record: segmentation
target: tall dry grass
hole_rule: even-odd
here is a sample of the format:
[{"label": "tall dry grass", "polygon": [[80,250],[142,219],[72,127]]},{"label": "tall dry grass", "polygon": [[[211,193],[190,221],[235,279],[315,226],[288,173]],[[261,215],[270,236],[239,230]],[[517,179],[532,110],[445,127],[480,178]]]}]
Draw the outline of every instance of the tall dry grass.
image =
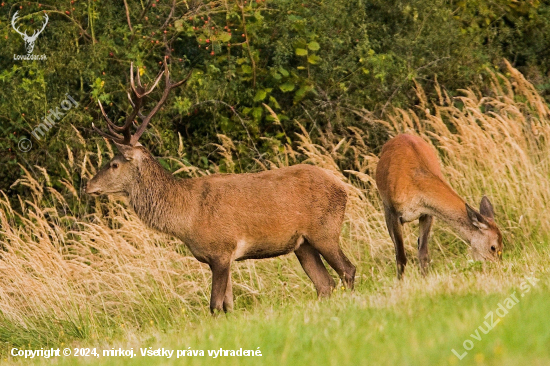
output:
[{"label": "tall dry grass", "polygon": [[[149,328],[165,329],[173,325],[197,321],[208,313],[210,271],[196,261],[179,241],[147,229],[123,203],[113,200],[95,200],[82,196],[75,181],[89,179],[102,163],[99,145],[96,152],[87,151],[75,159],[69,150],[65,166],[66,178],[59,182],[63,189],[53,189],[46,169],[36,167],[42,176],[37,177],[27,171],[16,184],[27,187],[30,198],[19,198],[19,207],[13,208],[5,192],[0,194],[0,243],[4,250],[0,252],[0,341],[15,346],[40,346],[78,340],[108,340],[123,334],[129,336]],[[532,253],[547,245],[550,222],[543,217],[550,203],[550,111],[536,91],[517,70],[508,65],[507,76],[494,74],[491,89],[483,96],[472,90],[463,90],[464,97],[452,98],[440,90],[438,105],[429,105],[420,86],[416,91],[421,102],[416,110],[394,110],[387,121],[376,121],[365,112],[365,123],[385,125],[390,135],[406,132],[418,134],[433,144],[439,153],[445,175],[456,190],[470,203],[478,202],[483,194],[488,194],[496,208],[497,220],[505,236],[505,258],[527,265],[521,255],[531,250],[525,258],[537,258]],[[358,269],[358,292],[381,288],[395,278],[393,246],[387,234],[380,203],[373,180],[377,159],[367,148],[361,130],[351,128],[347,136],[321,135],[322,144],[314,144],[304,128],[297,147],[273,145],[278,154],[271,162],[257,162],[266,169],[274,169],[303,161],[331,170],[350,185],[350,198],[341,243]],[[283,303],[314,298],[313,287],[292,255],[274,259],[236,263],[232,269],[237,309],[247,312],[259,303]],[[434,283],[451,283],[449,274],[473,265],[465,260],[466,247],[447,226],[437,224],[430,246],[434,260]],[[234,144],[221,135],[218,151],[224,158],[226,167],[234,167]],[[405,232],[409,259],[415,257],[416,227],[411,224]],[[209,173],[173,160],[179,167],[174,173],[197,176]],[[417,275],[413,261],[407,271],[412,278]]]}]

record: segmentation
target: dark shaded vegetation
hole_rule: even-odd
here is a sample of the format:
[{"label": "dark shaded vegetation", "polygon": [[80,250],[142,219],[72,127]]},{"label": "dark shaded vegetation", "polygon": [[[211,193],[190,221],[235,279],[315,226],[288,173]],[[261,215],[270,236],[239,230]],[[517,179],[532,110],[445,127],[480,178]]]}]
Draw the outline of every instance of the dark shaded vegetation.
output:
[{"label": "dark shaded vegetation", "polygon": [[[323,143],[321,138],[339,139],[349,134],[349,126],[357,127],[364,133],[366,141],[375,153],[387,137],[380,124],[372,125],[369,120],[382,119],[392,107],[414,108],[418,101],[413,89],[415,83],[420,83],[434,102],[438,99],[434,88],[436,80],[451,97],[460,88],[474,87],[482,90],[489,81],[486,70],[500,67],[505,57],[547,97],[550,92],[549,64],[550,48],[550,3],[546,1],[479,0],[453,1],[429,0],[370,1],[348,0],[296,2],[291,0],[261,1],[128,1],[128,22],[125,2],[100,0],[52,1],[41,2],[5,2],[0,9],[0,188],[6,191],[21,174],[19,164],[32,171],[38,166],[47,167],[55,181],[66,174],[58,163],[66,161],[67,149],[76,155],[105,142],[91,130],[92,121],[102,126],[97,99],[102,101],[113,120],[121,122],[130,109],[127,97],[130,61],[139,67],[144,82],[150,83],[156,76],[163,56],[169,54],[173,79],[181,78],[191,69],[193,73],[187,87],[175,90],[144,136],[143,143],[157,156],[176,156],[186,163],[205,168],[219,167],[220,171],[233,170],[217,152],[218,134],[227,135],[234,143],[235,172],[255,170],[282,146],[294,143],[297,122],[303,125],[316,142]],[[14,61],[13,54],[26,54],[22,37],[12,29],[11,18],[19,10],[21,29],[30,34],[42,23],[44,10],[49,16],[49,24],[37,40],[33,54],[48,56],[46,61]],[[80,103],[39,140],[30,136],[50,109],[59,107],[67,92]],[[31,138],[34,146],[27,154],[18,151],[18,141],[24,136]],[[151,96],[151,105],[159,98],[160,89]],[[160,161],[170,170],[170,161]]]}]

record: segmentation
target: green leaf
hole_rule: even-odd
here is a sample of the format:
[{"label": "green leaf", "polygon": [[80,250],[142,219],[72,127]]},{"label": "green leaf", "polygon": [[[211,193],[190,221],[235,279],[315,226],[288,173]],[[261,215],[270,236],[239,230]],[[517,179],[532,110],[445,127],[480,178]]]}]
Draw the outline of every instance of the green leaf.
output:
[{"label": "green leaf", "polygon": [[179,19],[174,22],[174,27],[175,25],[176,30],[180,32],[183,31],[183,20]]},{"label": "green leaf", "polygon": [[296,103],[302,100],[307,94],[309,92],[313,90],[313,86],[307,85],[302,85],[304,86],[300,87],[298,91],[296,91],[294,99],[295,104]]},{"label": "green leaf", "polygon": [[308,43],[307,47],[309,47],[307,48],[313,51],[316,51],[320,49],[320,45],[317,42],[313,41],[309,43]]},{"label": "green leaf", "polygon": [[231,34],[230,34],[226,32],[222,32],[218,37],[219,40],[223,42],[229,42],[231,39]]},{"label": "green leaf", "polygon": [[253,117],[258,120],[259,119],[260,119],[263,113],[263,108],[259,107],[255,107],[252,112]]},{"label": "green leaf", "polygon": [[252,73],[252,69],[251,66],[247,65],[242,65],[241,70],[242,68],[242,73],[246,74],[250,74]]},{"label": "green leaf", "polygon": [[273,108],[281,109],[279,108],[281,108],[277,100],[272,96],[271,97],[270,95],[269,100]]},{"label": "green leaf", "polygon": [[289,72],[282,67],[279,67],[279,71],[284,77],[288,77],[289,76]]},{"label": "green leaf", "polygon": [[254,97],[254,101],[256,102],[261,101],[265,99],[267,95],[266,90],[262,89],[259,89]]},{"label": "green leaf", "polygon": [[294,90],[295,86],[294,82],[288,81],[287,82],[279,86],[280,90],[283,92],[288,92]]},{"label": "green leaf", "polygon": [[321,57],[320,57],[316,55],[312,55],[308,56],[308,62],[311,64],[317,64],[320,60],[321,62]]},{"label": "green leaf", "polygon": [[307,55],[307,51],[306,49],[298,48],[295,50],[296,54],[296,55],[301,56],[305,56]]},{"label": "green leaf", "polygon": [[261,15],[260,11],[256,11],[254,14],[254,18],[259,21],[263,20],[265,18]]}]

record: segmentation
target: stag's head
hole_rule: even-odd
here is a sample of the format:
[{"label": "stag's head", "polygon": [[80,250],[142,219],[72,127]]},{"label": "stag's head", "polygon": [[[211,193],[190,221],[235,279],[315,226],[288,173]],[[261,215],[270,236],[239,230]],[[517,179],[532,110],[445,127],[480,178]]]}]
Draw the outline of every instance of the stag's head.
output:
[{"label": "stag's head", "polygon": [[25,43],[25,47],[28,54],[32,53],[34,48],[35,42],[40,33],[43,31],[47,24],[49,19],[47,14],[44,14],[44,22],[40,30],[35,30],[32,36],[28,36],[26,32],[22,32],[16,27],[16,23],[19,18],[17,10],[12,18],[12,25],[13,29],[23,37]]},{"label": "stag's head", "polygon": [[[139,144],[138,140],[144,132],[151,119],[163,105],[172,89],[185,83],[192,73],[189,73],[185,79],[175,83],[170,82],[169,70],[166,56],[164,62],[164,68],[160,73],[149,90],[143,89],[138,71],[134,76],[133,62],[130,69],[130,83],[132,95],[128,92],[128,97],[133,110],[127,117],[123,126],[117,126],[108,117],[100,101],[98,101],[101,112],[106,120],[109,133],[104,132],[93,126],[100,135],[114,142],[119,152],[116,156],[99,171],[87,184],[86,193],[97,196],[106,194],[111,195],[127,196],[130,192],[131,187],[139,180],[143,166],[150,166],[151,163],[156,164],[155,160],[147,150]],[[161,79],[163,74],[165,78],[165,87],[160,99],[146,116],[140,111],[143,106],[144,98],[153,91]],[[137,116],[142,120],[135,133],[131,134],[130,130]]]}]

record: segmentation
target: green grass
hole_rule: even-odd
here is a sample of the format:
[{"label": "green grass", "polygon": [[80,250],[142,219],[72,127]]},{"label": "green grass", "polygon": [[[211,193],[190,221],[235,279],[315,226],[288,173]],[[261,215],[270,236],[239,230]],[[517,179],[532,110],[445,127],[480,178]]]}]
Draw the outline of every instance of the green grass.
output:
[{"label": "green grass", "polygon": [[[133,349],[137,356],[133,359],[122,357],[78,358],[72,356],[41,362],[65,365],[95,364],[102,365],[213,365],[428,365],[518,365],[550,365],[550,279],[543,273],[534,274],[541,281],[522,297],[519,283],[524,279],[516,270],[506,270],[504,276],[510,276],[510,282],[499,280],[495,286],[482,283],[502,275],[502,270],[489,268],[481,271],[475,268],[466,273],[442,276],[434,274],[423,280],[414,276],[402,282],[390,281],[376,290],[360,283],[358,290],[352,293],[338,290],[330,300],[304,300],[282,302],[278,299],[264,299],[255,306],[242,308],[231,314],[212,318],[207,315],[182,314],[180,324],[152,332],[130,332],[122,339],[105,342],[83,342],[69,347],[97,347],[98,351],[112,348]],[[496,310],[498,305],[515,291],[519,301],[488,334],[479,333],[481,340],[475,340],[470,336],[484,322],[487,312]],[[141,357],[139,347],[205,350],[205,357],[188,357],[176,359],[176,351],[170,360],[163,357]],[[218,349],[257,349],[259,346],[263,357],[209,357],[207,350]],[[472,340],[474,347],[461,361],[450,350],[464,353],[463,342],[467,339]],[[304,298],[312,298],[311,294],[304,294]]]}]

